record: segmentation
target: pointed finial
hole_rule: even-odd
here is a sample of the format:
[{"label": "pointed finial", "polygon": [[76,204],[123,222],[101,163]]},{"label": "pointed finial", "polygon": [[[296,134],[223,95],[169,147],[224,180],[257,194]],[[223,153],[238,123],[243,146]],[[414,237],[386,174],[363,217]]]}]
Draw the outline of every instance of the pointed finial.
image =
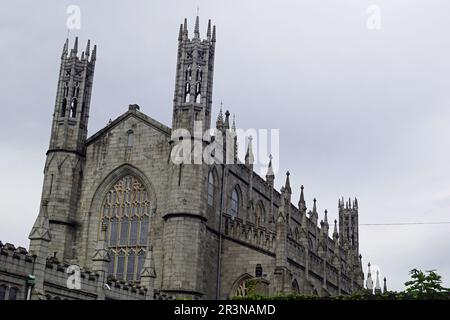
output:
[{"label": "pointed finial", "polygon": [[90,54],[90,41],[88,38],[86,49],[86,57],[89,58]]},{"label": "pointed finial", "polygon": [[379,276],[379,272],[377,269],[376,274],[376,284],[375,289],[377,290],[381,290],[381,288]]},{"label": "pointed finial", "polygon": [[334,221],[333,237],[334,238],[338,238],[337,222],[336,218]]},{"label": "pointed finial", "polygon": [[75,40],[74,46],[73,50],[76,55],[78,51],[78,37],[76,37]]},{"label": "pointed finial", "polygon": [[179,34],[178,37],[178,41],[181,41],[183,37],[183,24],[180,24]]},{"label": "pointed finial", "polygon": [[187,18],[184,19],[183,30],[184,36],[186,36],[187,38],[188,34],[187,19]]},{"label": "pointed finial", "polygon": [[328,224],[328,220],[327,215],[328,212],[325,208],[324,214],[325,212],[324,219],[325,224]]},{"label": "pointed finial", "polygon": [[230,128],[229,121],[230,112],[227,110],[226,109],[225,116],[225,121],[224,125],[225,129],[229,129]]},{"label": "pointed finial", "polygon": [[253,165],[254,161],[254,157],[252,149],[252,140],[253,140],[252,136],[249,136],[248,139],[248,145],[246,154],[245,159],[245,163],[247,166],[252,165]]},{"label": "pointed finial", "polygon": [[222,105],[222,101],[220,104],[220,108],[217,119],[216,124],[216,128],[219,129],[223,129],[224,119],[223,121]]},{"label": "pointed finial", "polygon": [[315,197],[313,200],[313,213],[317,213],[317,207],[316,203],[317,201]]},{"label": "pointed finial", "polygon": [[214,24],[213,28],[212,37],[212,42],[216,42],[216,27]]},{"label": "pointed finial", "polygon": [[383,289],[383,293],[386,293],[387,291],[387,285],[386,278],[385,276],[383,280],[384,282]]},{"label": "pointed finial", "polygon": [[290,178],[289,179],[290,175],[290,172],[288,171],[287,170],[286,175],[285,187],[286,191],[289,191],[287,192],[291,193]]},{"label": "pointed finial", "polygon": [[194,32],[194,36],[195,38],[199,38],[200,37],[199,30],[199,17],[197,14],[196,18]]},{"label": "pointed finial", "polygon": [[96,55],[97,49],[97,45],[94,45],[93,52],[92,50],[91,62],[97,61],[96,60]]},{"label": "pointed finial", "polygon": [[67,56],[68,52],[69,39],[67,37],[66,40],[64,44],[61,58],[63,58]]},{"label": "pointed finial", "polygon": [[211,21],[209,18],[208,22],[207,33],[207,39],[210,40],[211,40]]},{"label": "pointed finial", "polygon": [[301,190],[299,202],[299,210],[303,212],[307,211],[306,210],[306,204],[304,196],[304,187],[305,186],[301,185]]},{"label": "pointed finial", "polygon": [[266,176],[266,180],[271,177],[273,178],[274,176],[274,174],[272,166],[272,156],[270,153],[269,158],[269,163],[267,172]]}]

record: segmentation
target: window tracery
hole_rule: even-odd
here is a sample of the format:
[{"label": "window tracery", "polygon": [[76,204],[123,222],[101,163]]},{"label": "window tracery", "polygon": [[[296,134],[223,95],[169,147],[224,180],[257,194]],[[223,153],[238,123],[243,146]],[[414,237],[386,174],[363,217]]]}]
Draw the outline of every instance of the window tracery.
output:
[{"label": "window tracery", "polygon": [[109,275],[121,280],[136,281],[140,279],[140,274],[143,264],[148,237],[150,209],[150,202],[148,193],[144,186],[139,180],[132,176],[128,175],[119,180],[106,195],[102,207],[102,211],[101,218],[103,222],[107,223],[109,235],[107,241],[110,251],[111,259],[108,271]]}]

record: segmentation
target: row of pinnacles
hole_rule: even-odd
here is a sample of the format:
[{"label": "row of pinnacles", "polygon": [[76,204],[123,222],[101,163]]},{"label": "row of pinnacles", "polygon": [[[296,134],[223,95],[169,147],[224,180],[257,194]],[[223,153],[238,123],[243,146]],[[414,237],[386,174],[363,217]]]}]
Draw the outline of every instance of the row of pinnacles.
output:
[{"label": "row of pinnacles", "polygon": [[[259,224],[257,215],[253,221],[247,217],[233,219],[224,212],[225,220],[221,232],[267,250],[275,259],[275,292],[290,292],[293,275],[288,260],[305,267],[306,283],[309,283],[309,271],[323,275],[322,286],[326,292],[328,282],[336,283],[340,293],[352,293],[355,285],[362,288],[364,279],[359,251],[358,234],[358,203],[356,199],[345,201],[341,198],[338,205],[339,219],[334,221],[334,229],[331,239],[329,233],[328,213],[325,209],[324,219],[320,221],[315,198],[311,210],[307,211],[303,185],[297,208],[291,202],[292,191],[288,171],[285,183],[279,192],[274,189],[275,174],[270,160],[265,181],[253,171],[254,160],[252,141],[250,136],[244,163],[240,163],[237,157],[237,139],[230,150],[223,144],[224,155],[230,152],[237,162],[237,168],[248,175],[249,193],[247,209],[251,207],[253,183],[264,189],[264,193],[270,195],[269,220]],[[89,41],[85,51],[78,57],[78,38],[69,53],[68,41],[64,44],[50,145],[48,152],[40,212],[30,233],[30,251],[27,255],[32,258],[32,269],[27,273],[36,276],[31,299],[47,299],[47,287],[50,283],[59,288],[66,286],[68,261],[76,261],[76,256],[71,249],[75,242],[72,225],[79,205],[78,198],[85,154],[90,101],[96,56],[96,46],[91,53]],[[195,25],[194,38],[188,39],[186,20],[180,27],[176,87],[175,91],[172,129],[185,128],[192,130],[192,119],[202,120],[206,129],[210,126],[212,95],[212,75],[216,30],[208,22],[207,40],[200,40],[198,16]],[[106,225],[101,225],[100,232],[93,255],[89,257],[92,261],[92,270],[81,270],[83,291],[65,291],[60,293],[70,298],[101,299],[140,299],[171,298],[155,292],[156,267],[151,243],[148,244],[139,284],[133,284],[108,278],[108,265],[111,259],[108,246]],[[50,160],[62,154],[63,162],[71,164],[71,179],[52,179],[59,176],[58,168],[49,165]],[[230,126],[230,113],[226,110],[224,119],[221,107],[215,126],[223,134],[236,131],[235,120]],[[167,201],[175,206],[184,197],[183,190],[170,193],[173,201]],[[167,223],[177,224],[176,217],[167,215]],[[180,61],[192,53],[194,63]],[[196,63],[201,61],[208,67],[198,70]],[[63,252],[60,263],[53,252]],[[179,250],[183,256],[183,247],[172,248],[168,246],[169,250]],[[179,178],[174,174],[175,185]],[[274,209],[276,201],[278,208]]]},{"label": "row of pinnacles", "polygon": [[[352,292],[354,281],[363,288],[364,275],[362,271],[362,256],[359,252],[358,233],[358,199],[345,201],[342,197],[338,202],[339,220],[339,232],[338,228],[338,220],[334,220],[334,227],[331,239],[329,235],[328,211],[324,210],[324,219],[319,221],[319,216],[317,206],[317,201],[314,197],[312,210],[307,211],[303,184],[301,188],[300,197],[297,209],[291,204],[292,191],[290,183],[290,173],[287,171],[285,184],[280,191],[280,205],[278,212],[274,212],[271,218],[276,227],[272,232],[269,227],[258,229],[252,225],[245,233],[245,223],[236,219],[225,219],[225,234],[237,235],[242,240],[248,240],[255,244],[268,249],[274,249],[276,256],[277,273],[280,279],[284,279],[289,278],[288,263],[288,258],[298,259],[298,261],[304,263],[307,271],[310,269],[324,274],[322,287],[326,288],[326,282],[332,278],[341,282],[342,292]],[[224,122],[221,108],[216,123],[216,128],[222,131],[230,130],[235,135],[235,119],[231,128],[229,124],[229,110],[225,114]],[[245,165],[253,173],[254,156],[251,135],[248,142],[245,158]],[[275,174],[272,165],[272,156],[270,158],[265,181],[269,188],[277,193],[274,189]],[[299,225],[293,224],[291,217],[298,218]],[[288,287],[276,289],[280,292],[288,292]],[[234,154],[237,147],[236,142],[232,151]],[[313,240],[313,244],[309,233],[314,233]],[[351,274],[350,278],[341,273]],[[227,153],[226,146],[223,153]],[[348,262],[345,266],[342,261]],[[242,227],[243,232],[239,233]]]},{"label": "row of pinnacles", "polygon": [[381,287],[379,271],[377,269],[376,273],[376,277],[375,286],[374,285],[372,277],[371,268],[371,264],[369,261],[368,266],[368,271],[366,281],[366,291],[370,294],[379,295],[388,293],[387,286],[387,281],[385,276],[383,279],[383,290]]}]

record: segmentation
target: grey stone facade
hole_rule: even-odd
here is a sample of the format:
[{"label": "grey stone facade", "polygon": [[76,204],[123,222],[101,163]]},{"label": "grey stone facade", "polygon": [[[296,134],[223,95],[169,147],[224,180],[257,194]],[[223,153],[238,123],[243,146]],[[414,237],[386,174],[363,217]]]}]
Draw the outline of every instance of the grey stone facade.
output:
[{"label": "grey stone facade", "polygon": [[[78,40],[70,51],[67,41],[64,46],[49,148],[45,165],[41,209],[29,237],[30,251],[8,244],[0,246],[0,288],[18,288],[17,299],[25,299],[28,292],[31,299],[154,299],[182,297],[198,299],[226,299],[237,294],[245,294],[251,279],[257,293],[271,294],[295,292],[325,296],[351,293],[363,288],[363,276],[358,240],[358,200],[339,200],[339,219],[330,238],[327,212],[320,222],[316,203],[307,211],[302,187],[298,207],[291,203],[292,191],[287,173],[285,186],[279,191],[273,188],[274,175],[270,164],[265,179],[254,172],[251,146],[247,151],[245,162],[228,165],[175,164],[170,156],[176,142],[190,137],[171,134],[177,129],[186,129],[192,133],[194,121],[202,121],[204,128],[211,128],[211,115],[216,28],[208,23],[206,38],[202,41],[197,16],[193,37],[189,38],[186,20],[180,27],[172,127],[167,127],[141,112],[139,106],[131,104],[126,112],[88,139],[87,132],[91,95],[96,58],[96,46],[91,53],[89,42],[85,51],[78,55]],[[115,237],[116,217],[105,215],[108,194],[119,194],[118,183],[125,177],[133,177],[145,191],[145,214],[139,216],[139,238],[146,243],[123,246]],[[67,269],[71,264],[81,267],[81,289],[67,288]],[[219,135],[233,130],[227,111],[224,119],[221,112],[216,124]],[[134,215],[131,219],[127,241],[131,242]],[[134,252],[143,259],[134,264],[130,252]],[[123,199],[122,213],[133,205]],[[122,230],[126,220],[121,216],[116,220]],[[149,227],[143,231],[143,219],[148,215]],[[119,200],[113,200],[111,207],[115,209]],[[201,139],[200,145],[205,146],[209,143]],[[236,205],[234,213],[230,211],[231,205]]]}]

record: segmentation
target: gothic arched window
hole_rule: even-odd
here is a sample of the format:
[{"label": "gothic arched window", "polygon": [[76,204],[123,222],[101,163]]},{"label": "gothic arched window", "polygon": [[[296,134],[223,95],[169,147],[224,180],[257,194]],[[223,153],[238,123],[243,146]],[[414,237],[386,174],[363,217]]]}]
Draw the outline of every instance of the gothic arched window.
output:
[{"label": "gothic arched window", "polygon": [[213,208],[214,206],[214,198],[215,188],[214,175],[212,170],[211,170],[208,177],[208,185],[207,196],[207,200],[208,206]]},{"label": "gothic arched window", "polygon": [[256,205],[255,216],[255,224],[258,226],[262,224],[265,220],[265,217],[264,208],[261,202],[258,202],[257,207]]},{"label": "gothic arched window", "polygon": [[150,207],[149,195],[142,183],[136,178],[132,176],[126,176],[117,182],[107,194],[104,200],[102,208],[102,219],[108,226],[108,243],[110,251],[111,259],[108,271],[109,275],[114,276],[118,279],[123,280],[132,281],[139,280],[147,245],[149,225]]},{"label": "gothic arched window", "polygon": [[239,196],[237,190],[235,189],[237,188],[233,189],[231,196],[231,200],[229,214],[233,217],[237,217],[239,212]]}]

